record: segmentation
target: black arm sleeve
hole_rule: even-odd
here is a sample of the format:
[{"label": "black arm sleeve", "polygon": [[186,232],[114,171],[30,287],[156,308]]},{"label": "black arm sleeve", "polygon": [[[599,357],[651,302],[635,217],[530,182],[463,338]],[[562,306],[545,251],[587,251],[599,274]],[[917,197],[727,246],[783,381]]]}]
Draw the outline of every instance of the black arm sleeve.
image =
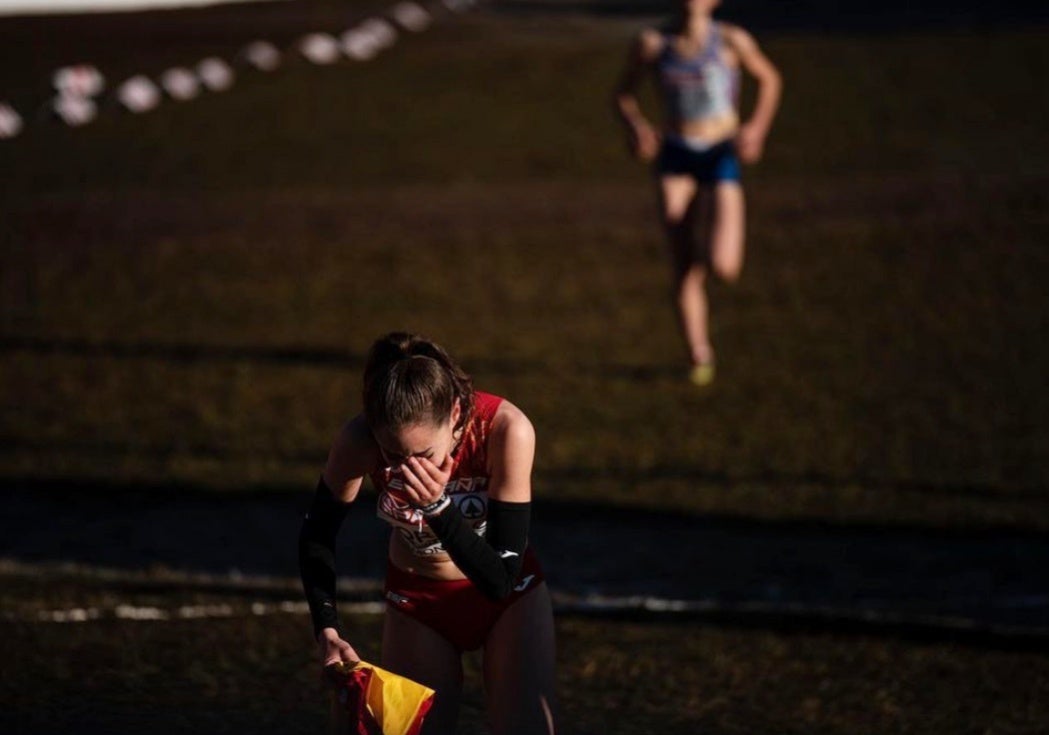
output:
[{"label": "black arm sleeve", "polygon": [[348,505],[335,499],[322,478],[319,480],[311,506],[302,524],[299,537],[299,559],[300,573],[306,598],[309,605],[315,636],[324,628],[331,627],[341,632],[335,604],[336,582],[335,555],[335,542],[338,531],[348,511]]},{"label": "black arm sleeve", "polygon": [[506,598],[512,591],[523,564],[523,556],[527,543],[530,515],[530,503],[506,502],[490,499],[488,503],[488,517],[485,537],[478,536],[467,523],[454,503],[436,516],[427,519],[428,524],[440,540],[452,559],[482,593],[496,600]]}]

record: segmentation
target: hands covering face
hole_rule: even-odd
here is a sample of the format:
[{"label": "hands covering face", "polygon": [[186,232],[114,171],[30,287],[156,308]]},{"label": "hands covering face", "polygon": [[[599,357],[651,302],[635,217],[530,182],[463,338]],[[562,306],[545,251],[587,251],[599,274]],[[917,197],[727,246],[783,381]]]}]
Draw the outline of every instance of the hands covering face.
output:
[{"label": "hands covering face", "polygon": [[399,466],[404,478],[402,494],[410,504],[420,507],[433,504],[441,498],[451,474],[454,462],[450,453],[438,467],[430,458],[412,456],[408,458]]}]

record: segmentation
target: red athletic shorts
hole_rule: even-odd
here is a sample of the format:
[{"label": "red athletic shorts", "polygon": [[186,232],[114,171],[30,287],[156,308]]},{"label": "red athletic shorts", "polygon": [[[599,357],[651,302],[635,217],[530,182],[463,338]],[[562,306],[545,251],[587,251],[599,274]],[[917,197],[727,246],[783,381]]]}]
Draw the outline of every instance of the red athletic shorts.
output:
[{"label": "red athletic shorts", "polygon": [[467,579],[450,581],[436,580],[404,571],[388,563],[385,590],[387,604],[435,630],[461,651],[474,650],[481,647],[502,613],[516,601],[536,588],[544,579],[541,567],[532,549],[528,547],[525,552],[522,569],[513,590],[507,598],[496,601],[484,595]]}]

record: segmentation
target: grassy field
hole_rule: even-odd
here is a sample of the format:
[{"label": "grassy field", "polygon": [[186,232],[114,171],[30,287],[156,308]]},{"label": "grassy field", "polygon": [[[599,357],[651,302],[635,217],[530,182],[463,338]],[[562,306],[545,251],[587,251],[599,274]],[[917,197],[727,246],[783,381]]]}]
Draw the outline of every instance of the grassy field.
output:
[{"label": "grassy field", "polygon": [[[1049,296],[1049,146],[1047,97],[1035,93],[1049,71],[1045,29],[829,36],[794,32],[760,38],[786,77],[785,101],[763,164],[747,172],[750,252],[741,284],[712,290],[719,382],[705,394],[689,387],[668,300],[667,270],[646,171],[626,157],[607,94],[639,19],[486,12],[441,22],[368,64],[318,68],[296,63],[272,76],[244,74],[234,91],[136,117],[108,113],[84,130],[40,124],[0,146],[0,391],[0,475],[8,486],[52,478],[84,491],[147,480],[229,493],[310,487],[338,423],[357,409],[358,368],[371,338],[395,327],[427,332],[457,354],[482,388],[508,395],[533,418],[539,433],[536,491],[540,498],[758,519],[903,525],[974,532],[991,527],[1040,532],[1049,528]],[[568,733],[963,732],[1034,733],[1049,727],[1049,665],[1042,654],[827,631],[796,632],[567,619],[558,622]],[[0,633],[15,644],[19,668],[4,668],[2,697],[17,732],[51,732],[95,708],[99,731],[158,731],[315,731],[320,722],[306,626],[300,616],[161,624],[104,621],[75,628],[7,620]],[[52,65],[86,57],[115,77],[187,62],[261,34],[288,41],[300,30],[334,29],[367,6],[324,2],[260,11],[253,22],[226,10],[162,17],[182,20],[0,21],[0,96],[30,105]],[[36,586],[5,579],[5,606],[53,605]],[[364,618],[361,641],[374,640],[377,620]]]},{"label": "grassy field", "polygon": [[[902,732],[933,735],[945,733],[1040,733],[1049,719],[1049,660],[1042,651],[965,645],[949,640],[921,640],[804,628],[791,630],[618,620],[595,621],[567,616],[557,621],[562,732],[625,735],[712,733],[723,735],[742,733],[829,734]],[[315,733],[325,731],[325,692],[300,615],[261,617],[235,614],[228,618],[155,622],[103,619],[87,624],[4,623],[0,629],[19,655],[0,672],[0,723],[6,732],[157,733]],[[6,578],[2,597],[6,609],[34,602],[48,610],[71,599],[101,605],[115,590],[61,575],[46,581]],[[478,654],[466,656],[467,684],[460,724],[465,735],[484,733]],[[377,658],[381,621],[377,616],[350,616],[345,620],[362,657]],[[165,596],[142,587],[117,592],[122,604],[164,605]],[[245,604],[232,597],[182,590],[177,604]]]},{"label": "grassy field", "polygon": [[765,43],[788,79],[788,93],[766,162],[750,174],[750,258],[740,287],[714,290],[714,330],[724,377],[709,395],[695,395],[680,378],[682,353],[669,311],[665,267],[644,171],[625,157],[606,96],[632,27],[619,21],[508,21],[488,13],[411,38],[371,65],[319,69],[299,65],[273,77],[247,77],[236,91],[139,118],[110,118],[82,131],[40,127],[0,148],[0,168],[9,172],[3,234],[5,445],[0,467],[8,474],[166,476],[228,487],[264,483],[308,483],[340,418],[355,410],[358,359],[376,333],[401,326],[431,334],[459,354],[483,387],[508,393],[533,416],[540,430],[539,493],[743,513],[1046,524],[1047,455],[1045,256],[1047,144],[1035,121],[1047,118],[1044,99],[1026,94],[1047,67],[1042,35],[771,38]]}]

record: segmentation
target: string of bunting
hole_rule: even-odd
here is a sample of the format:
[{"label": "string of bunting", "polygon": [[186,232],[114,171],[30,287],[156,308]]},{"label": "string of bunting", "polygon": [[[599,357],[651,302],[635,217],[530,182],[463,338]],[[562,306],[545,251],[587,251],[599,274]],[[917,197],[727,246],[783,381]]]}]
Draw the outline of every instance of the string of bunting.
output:
[{"label": "string of bunting", "polygon": [[239,68],[268,73],[277,71],[288,57],[300,57],[315,65],[332,65],[345,58],[355,62],[368,61],[395,44],[401,32],[418,33],[428,29],[441,12],[462,13],[475,6],[479,0],[437,0],[425,6],[410,0],[403,0],[393,5],[386,13],[369,17],[339,34],[318,31],[302,35],[288,48],[282,49],[267,40],[256,40],[244,45],[230,62],[220,56],[208,56],[192,66],[177,66],[166,69],[154,78],[144,74],[135,74],[111,86],[102,72],[93,64],[83,63],[58,68],[50,77],[55,94],[26,118],[12,104],[0,99],[0,140],[15,138],[24,132],[28,121],[56,121],[70,127],[80,127],[95,121],[102,109],[113,108],[137,115],[156,109],[166,99],[173,102],[187,102],[207,93],[225,92],[235,85]]}]

